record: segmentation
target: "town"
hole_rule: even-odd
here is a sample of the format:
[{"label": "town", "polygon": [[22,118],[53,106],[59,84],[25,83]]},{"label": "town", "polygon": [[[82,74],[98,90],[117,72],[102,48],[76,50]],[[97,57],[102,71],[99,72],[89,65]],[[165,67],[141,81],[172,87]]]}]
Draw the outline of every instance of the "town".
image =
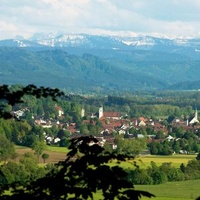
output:
[{"label": "town", "polygon": [[[200,135],[200,126],[198,118],[198,110],[194,109],[190,116],[186,118],[174,116],[166,119],[152,118],[140,116],[136,117],[129,117],[129,115],[124,112],[123,113],[116,111],[106,111],[102,105],[98,107],[96,112],[89,112],[79,105],[76,112],[79,117],[70,118],[70,120],[66,120],[66,114],[62,106],[54,103],[52,103],[55,119],[42,116],[32,116],[31,118],[33,123],[37,126],[43,128],[46,144],[51,145],[59,145],[63,139],[68,139],[88,135],[92,135],[98,138],[100,146],[104,146],[105,143],[109,143],[112,147],[112,149],[116,149],[115,139],[117,135],[123,138],[138,139],[145,139],[148,149],[151,154],[162,154],[167,155],[177,153],[185,154],[198,153],[199,149]],[[17,118],[23,118],[27,113],[30,115],[31,109],[26,107],[20,110],[13,111],[13,115],[17,116]],[[48,129],[52,129],[52,127],[57,129],[56,133],[52,134]],[[159,143],[162,147],[158,147]],[[155,150],[155,148],[159,149],[161,150]],[[190,138],[190,143],[188,142]],[[165,151],[163,148],[165,146]]]}]

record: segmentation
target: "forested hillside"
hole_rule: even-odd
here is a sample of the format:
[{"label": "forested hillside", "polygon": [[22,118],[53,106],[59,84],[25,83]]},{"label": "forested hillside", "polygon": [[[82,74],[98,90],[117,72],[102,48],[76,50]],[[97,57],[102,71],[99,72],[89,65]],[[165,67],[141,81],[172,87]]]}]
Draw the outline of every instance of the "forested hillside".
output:
[{"label": "forested hillside", "polygon": [[[60,88],[72,92],[106,93],[107,94],[114,91],[126,92],[127,91],[165,89],[176,90],[188,90],[199,89],[199,62],[198,41],[192,41],[184,46],[174,44],[174,41],[151,38],[144,42],[152,42],[149,44],[138,46],[135,40],[135,45],[126,45],[118,40],[104,37],[87,37],[78,40],[74,40],[75,45],[68,40],[61,42],[62,37],[57,39],[58,44],[53,47],[32,41],[17,41],[9,40],[0,42],[0,84],[34,84],[40,86],[47,86]],[[43,43],[51,42],[55,41],[44,40]]]},{"label": "forested hillside", "polygon": [[1,83],[14,84],[14,83],[25,84],[34,84],[68,89],[72,91],[91,91],[122,90],[129,90],[141,89],[150,88],[163,87],[165,84],[146,74],[136,70],[122,67],[123,63],[119,61],[113,62],[110,60],[97,57],[90,54],[85,54],[81,56],[72,55],[62,50],[31,51],[25,49],[15,48],[1,48],[0,53],[1,65],[0,63],[1,77]]}]

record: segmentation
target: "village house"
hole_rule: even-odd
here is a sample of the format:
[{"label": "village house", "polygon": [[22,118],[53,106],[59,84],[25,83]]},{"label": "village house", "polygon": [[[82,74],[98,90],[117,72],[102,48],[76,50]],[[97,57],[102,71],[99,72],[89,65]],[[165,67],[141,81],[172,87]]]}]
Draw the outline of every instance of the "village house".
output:
[{"label": "village house", "polygon": [[25,116],[25,112],[27,111],[31,111],[27,108],[24,108],[24,109],[13,111],[11,113],[12,115],[19,119],[20,119],[20,118]]},{"label": "village house", "polygon": [[[96,125],[97,121],[99,121],[102,127],[99,128],[99,133],[98,137],[102,138],[100,145],[104,145],[105,141],[109,141],[115,149],[114,144],[112,139],[113,135],[112,133],[124,135],[128,138],[140,138],[147,137],[148,142],[155,141],[156,132],[162,131],[166,137],[165,139],[169,141],[175,139],[170,136],[171,131],[167,127],[165,123],[162,123],[162,120],[154,120],[150,118],[145,118],[141,116],[140,117],[131,119],[127,117],[123,118],[120,112],[104,111],[103,106],[100,106],[98,112],[89,114],[85,117],[85,110],[82,108],[80,115],[83,119],[81,123],[88,125]],[[38,125],[47,128],[51,128],[54,123],[58,127],[67,130],[71,133],[70,137],[80,137],[80,130],[76,128],[76,123],[70,123],[72,122],[67,123],[59,119],[52,121],[45,120],[41,119],[36,119],[35,122]],[[174,127],[183,127],[184,130],[189,130],[196,131],[198,126],[199,128],[198,113],[196,109],[193,117],[186,120],[181,118],[176,117],[171,120],[170,124],[171,128]],[[149,127],[155,134],[148,135],[144,135],[143,132],[138,130],[145,130]],[[62,118],[64,113],[61,107],[56,105],[56,109],[58,112],[58,116]],[[58,142],[53,140],[56,138],[47,137],[47,141],[52,142]],[[132,127],[137,131],[133,134],[130,134],[129,132]],[[62,122],[61,124],[59,120]]]},{"label": "village house", "polygon": [[36,125],[40,126],[44,128],[51,128],[52,126],[52,122],[49,120],[45,120],[41,118],[37,118],[39,119],[35,119],[35,121],[34,121]]}]

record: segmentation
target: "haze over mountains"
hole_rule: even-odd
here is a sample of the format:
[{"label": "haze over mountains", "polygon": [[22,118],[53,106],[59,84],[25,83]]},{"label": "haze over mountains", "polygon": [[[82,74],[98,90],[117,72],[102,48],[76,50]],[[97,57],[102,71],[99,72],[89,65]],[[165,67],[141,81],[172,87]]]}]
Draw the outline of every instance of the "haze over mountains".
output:
[{"label": "haze over mountains", "polygon": [[111,91],[122,91],[166,89],[179,90],[185,89],[191,90],[200,88],[200,38],[181,39],[159,38],[148,36],[104,36],[81,34],[66,34],[55,36],[52,34],[36,34],[28,39],[21,38],[4,40],[0,40],[0,84],[33,84],[52,87],[56,87],[70,91],[77,92],[95,92],[95,91],[107,93]]}]

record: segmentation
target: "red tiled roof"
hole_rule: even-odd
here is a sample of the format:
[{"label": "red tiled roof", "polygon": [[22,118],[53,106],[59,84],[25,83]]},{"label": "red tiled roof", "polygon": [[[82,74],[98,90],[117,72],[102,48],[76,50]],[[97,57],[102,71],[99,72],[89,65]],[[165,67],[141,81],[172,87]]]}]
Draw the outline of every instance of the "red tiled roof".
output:
[{"label": "red tiled roof", "polygon": [[58,111],[61,110],[62,111],[63,110],[60,106],[56,105],[55,107]]},{"label": "red tiled roof", "polygon": [[118,117],[119,118],[121,116],[119,112],[104,112],[103,115],[105,117],[109,117],[113,118],[114,117]]},{"label": "red tiled roof", "polygon": [[72,133],[75,133],[76,131],[76,130],[75,126],[68,126],[67,129],[68,130]]},{"label": "red tiled roof", "polygon": [[107,126],[107,125],[115,127],[120,127],[122,124],[122,122],[118,120],[109,120],[109,124],[108,122],[107,124],[105,120],[101,120],[102,126]]},{"label": "red tiled roof", "polygon": [[141,121],[145,121],[147,120],[143,117],[139,117],[139,120]]}]

